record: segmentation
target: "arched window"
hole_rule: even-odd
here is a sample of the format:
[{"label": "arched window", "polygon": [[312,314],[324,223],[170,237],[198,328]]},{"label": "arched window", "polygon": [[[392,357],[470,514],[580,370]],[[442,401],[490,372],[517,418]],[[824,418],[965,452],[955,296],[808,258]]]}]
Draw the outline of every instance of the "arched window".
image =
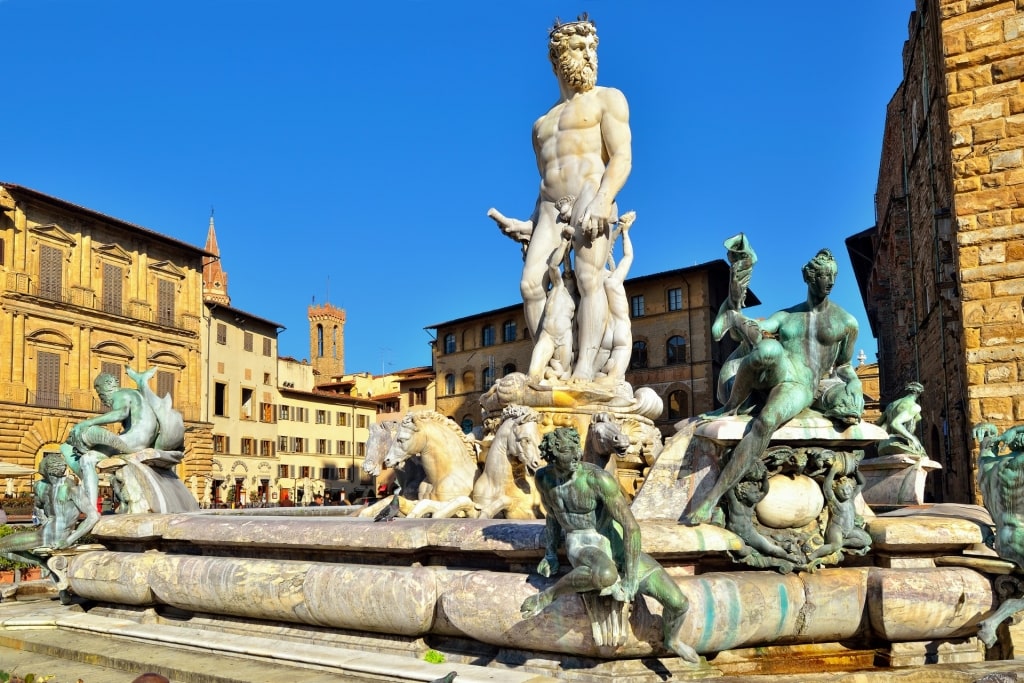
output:
[{"label": "arched window", "polygon": [[323,357],[324,353],[324,333],[322,325],[318,324],[316,329],[317,337],[317,357]]},{"label": "arched window", "polygon": [[516,323],[514,320],[506,320],[503,325],[503,342],[506,343],[512,342],[516,340],[516,332],[517,334]]},{"label": "arched window", "polygon": [[450,373],[445,376],[445,389],[446,395],[450,396],[456,394],[455,387],[455,375]]},{"label": "arched window", "polygon": [[456,349],[456,337],[454,333],[447,333],[444,338],[444,353],[447,354],[454,353]]},{"label": "arched window", "polygon": [[462,383],[463,391],[474,391],[476,387],[475,382],[475,373],[471,370],[467,370],[462,377]]},{"label": "arched window", "polygon": [[483,347],[494,345],[495,341],[495,330],[493,325],[485,325],[482,329],[482,336],[481,341]]},{"label": "arched window", "polygon": [[489,366],[485,366],[482,373],[483,375],[483,388],[485,392],[489,388],[494,385],[495,377],[494,378],[495,373],[493,367]]},{"label": "arched window", "polygon": [[672,420],[678,420],[689,416],[687,395],[684,391],[678,390],[670,393],[668,399],[668,418]]},{"label": "arched window", "polygon": [[686,363],[686,341],[682,336],[676,335],[669,338],[666,344],[666,363],[669,365]]},{"label": "arched window", "polygon": [[516,372],[516,365],[513,363],[509,363],[503,366],[502,375],[503,377]]},{"label": "arched window", "polygon": [[648,368],[648,361],[647,344],[643,341],[635,341],[632,347],[632,351],[629,365],[630,369]]}]

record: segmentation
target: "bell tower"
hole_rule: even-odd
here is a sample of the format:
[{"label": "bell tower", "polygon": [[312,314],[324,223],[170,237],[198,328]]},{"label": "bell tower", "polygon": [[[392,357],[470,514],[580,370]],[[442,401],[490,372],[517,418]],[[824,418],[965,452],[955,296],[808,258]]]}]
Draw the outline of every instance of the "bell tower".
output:
[{"label": "bell tower", "polygon": [[311,305],[308,310],[308,316],[310,327],[310,359],[316,376],[315,383],[325,383],[344,375],[344,327],[346,316],[344,309],[338,308],[328,303],[319,306]]},{"label": "bell tower", "polygon": [[206,251],[216,256],[203,266],[203,301],[207,302],[230,306],[230,298],[227,291],[227,275],[222,266],[214,225],[214,217],[211,209],[208,231],[205,248]]}]

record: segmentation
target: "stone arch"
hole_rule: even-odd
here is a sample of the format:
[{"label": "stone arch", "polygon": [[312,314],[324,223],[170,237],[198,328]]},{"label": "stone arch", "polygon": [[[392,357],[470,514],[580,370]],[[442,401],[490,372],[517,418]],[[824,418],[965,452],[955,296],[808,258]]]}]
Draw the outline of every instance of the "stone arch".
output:
[{"label": "stone arch", "polygon": [[134,359],[135,355],[127,346],[119,342],[107,340],[96,344],[91,350],[93,353],[122,360],[126,366]]},{"label": "stone arch", "polygon": [[73,348],[74,344],[72,340],[66,335],[59,331],[51,328],[43,328],[26,335],[25,342],[59,349],[69,351]]},{"label": "stone arch", "polygon": [[160,365],[174,367],[180,370],[185,368],[186,364],[182,358],[178,355],[169,351],[161,351],[151,354],[147,359],[149,366]]}]

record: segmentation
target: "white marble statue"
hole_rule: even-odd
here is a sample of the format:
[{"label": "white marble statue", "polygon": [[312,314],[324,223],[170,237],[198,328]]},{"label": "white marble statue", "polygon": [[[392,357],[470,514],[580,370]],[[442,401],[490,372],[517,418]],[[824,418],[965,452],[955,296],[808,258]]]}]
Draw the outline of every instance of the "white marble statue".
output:
[{"label": "white marble statue", "polygon": [[[619,221],[616,197],[628,178],[632,162],[628,104],[618,89],[596,86],[598,40],[595,25],[584,16],[577,21],[555,25],[550,34],[549,53],[561,94],[557,103],[533,124],[533,141],[541,177],[540,192],[533,215],[526,221],[509,218],[492,208],[488,213],[505,234],[525,245],[521,287],[527,325],[534,339],[541,337],[549,285],[552,281],[549,263],[565,233],[572,240],[572,269],[578,296],[575,313],[576,355],[570,378],[588,381],[598,378],[600,355],[610,317],[606,288],[607,264],[612,246],[611,229]],[[559,201],[572,198],[567,218],[568,228],[559,222]]]},{"label": "white marble statue", "polygon": [[5,483],[5,496],[9,498],[14,497],[15,493],[15,487],[13,478],[7,477]]},{"label": "white marble statue", "polygon": [[212,479],[208,476],[205,477],[203,492],[201,500],[201,506],[207,509],[211,507],[213,503],[212,492]]}]

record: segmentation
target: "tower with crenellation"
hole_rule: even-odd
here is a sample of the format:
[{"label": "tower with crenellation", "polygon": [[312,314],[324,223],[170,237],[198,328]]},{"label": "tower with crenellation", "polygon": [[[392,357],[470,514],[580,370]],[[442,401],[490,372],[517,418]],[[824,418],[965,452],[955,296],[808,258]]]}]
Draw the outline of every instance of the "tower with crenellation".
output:
[{"label": "tower with crenellation", "polygon": [[316,384],[332,381],[344,375],[344,328],[346,317],[345,310],[328,303],[319,306],[311,305],[308,310],[308,316],[310,328],[310,357],[316,377]]}]

